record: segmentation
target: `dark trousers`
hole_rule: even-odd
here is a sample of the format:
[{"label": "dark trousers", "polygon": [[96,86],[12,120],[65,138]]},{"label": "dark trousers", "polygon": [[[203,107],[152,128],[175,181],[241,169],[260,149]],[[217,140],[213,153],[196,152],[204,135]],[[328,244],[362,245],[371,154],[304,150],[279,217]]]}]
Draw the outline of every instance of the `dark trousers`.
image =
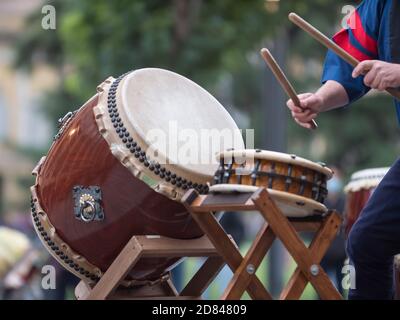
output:
[{"label": "dark trousers", "polygon": [[395,255],[400,253],[400,158],[394,164],[372,195],[357,221],[350,232],[347,244],[347,252],[349,256],[351,264],[354,266],[356,279],[355,284],[355,289],[350,289],[349,295],[349,299],[393,299],[394,295],[393,276],[393,259]]}]

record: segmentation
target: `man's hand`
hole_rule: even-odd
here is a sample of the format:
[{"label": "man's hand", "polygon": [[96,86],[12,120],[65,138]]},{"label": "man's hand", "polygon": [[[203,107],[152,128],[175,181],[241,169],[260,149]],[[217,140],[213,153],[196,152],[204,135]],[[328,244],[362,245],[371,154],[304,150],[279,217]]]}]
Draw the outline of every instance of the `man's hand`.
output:
[{"label": "man's hand", "polygon": [[316,118],[321,109],[323,105],[323,101],[322,97],[317,94],[309,93],[299,94],[298,96],[301,106],[296,106],[291,99],[287,101],[287,105],[291,112],[293,119],[300,125],[310,130],[311,126],[308,122]]},{"label": "man's hand", "polygon": [[352,74],[353,78],[355,78],[361,75],[365,75],[364,80],[365,85],[371,88],[376,89],[381,91],[385,90],[389,88],[395,88],[400,87],[400,64],[395,64],[377,60],[367,60],[358,64],[356,68],[354,69]]}]

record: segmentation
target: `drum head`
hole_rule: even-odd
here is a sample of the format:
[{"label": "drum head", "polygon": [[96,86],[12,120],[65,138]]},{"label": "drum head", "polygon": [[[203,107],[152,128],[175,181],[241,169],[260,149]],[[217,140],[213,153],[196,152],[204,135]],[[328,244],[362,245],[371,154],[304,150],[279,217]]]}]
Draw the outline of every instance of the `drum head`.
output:
[{"label": "drum head", "polygon": [[346,185],[344,190],[347,194],[347,192],[356,192],[364,189],[368,190],[377,187],[390,168],[388,167],[381,168],[375,168],[358,171],[352,174],[350,182]]},{"label": "drum head", "polygon": [[[327,208],[322,204],[316,201],[310,199],[285,192],[269,189],[268,190],[269,193],[283,213],[288,217],[305,217],[315,215],[319,215],[323,214],[327,212]],[[243,185],[225,184],[218,184],[210,187],[210,193],[252,193],[256,191],[259,187]]]},{"label": "drum head", "polygon": [[229,114],[219,102],[208,92],[192,81],[178,74],[162,69],[149,68],[133,71],[122,79],[117,97],[120,110],[127,126],[132,128],[143,146],[147,146],[147,154],[151,154],[150,158],[155,159],[160,163],[174,165],[174,172],[180,172],[184,176],[205,176],[212,177],[218,167],[218,163],[215,157],[216,153],[231,148],[244,149],[244,144],[240,131]]}]

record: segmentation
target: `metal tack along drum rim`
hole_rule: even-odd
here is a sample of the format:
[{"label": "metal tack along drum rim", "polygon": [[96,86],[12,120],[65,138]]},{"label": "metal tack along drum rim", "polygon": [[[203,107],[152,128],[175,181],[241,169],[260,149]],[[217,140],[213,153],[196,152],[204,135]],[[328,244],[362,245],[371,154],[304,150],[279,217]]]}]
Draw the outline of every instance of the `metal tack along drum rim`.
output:
[{"label": "metal tack along drum rim", "polygon": [[[185,189],[193,188],[202,194],[208,191],[208,181],[205,175],[185,175],[178,173],[179,166],[165,167],[147,156],[146,144],[137,139],[136,132],[128,127],[129,120],[123,117],[124,108],[118,103],[119,86],[125,75],[116,78],[110,77],[98,86],[97,93],[76,111],[70,112],[60,120],[60,128],[47,155],[40,161],[32,173],[36,176],[35,185],[31,188],[32,202],[32,218],[36,232],[48,251],[69,271],[89,283],[95,283],[109,267],[132,236],[163,236],[178,239],[193,239],[203,236],[203,232],[180,201],[180,196],[185,193]],[[125,278],[122,284],[126,286],[133,286],[156,283],[165,280],[167,272],[181,259],[178,257],[153,257],[140,260]],[[169,114],[163,114],[159,121],[171,121]],[[207,118],[208,113],[200,112],[197,116]],[[194,116],[181,113],[182,118]],[[156,80],[157,75],[148,70]],[[229,118],[225,123],[232,124]],[[234,123],[232,129],[238,129]],[[210,181],[214,172],[210,172]]]},{"label": "metal tack along drum rim", "polygon": [[225,189],[225,192],[245,190],[249,189],[253,191],[261,187],[267,188],[274,196],[282,210],[288,216],[305,216],[325,213],[327,210],[323,203],[328,193],[327,186],[327,180],[332,177],[333,173],[324,163],[316,163],[294,155],[287,154],[263,150],[229,150],[216,155],[220,162],[220,166],[214,176],[214,185],[211,187],[213,191]]},{"label": "metal tack along drum rim", "polygon": [[[206,130],[211,133],[211,129],[221,133],[225,130],[229,131],[229,135],[235,138],[231,141],[226,141],[225,137],[217,135],[212,137],[213,141],[212,145],[193,146],[191,141],[189,147],[198,149],[200,154],[210,160],[211,164],[198,162],[185,163],[182,159],[175,159],[175,150],[168,152],[162,147],[157,149],[157,156],[161,159],[176,162],[174,169],[178,175],[186,176],[194,179],[211,181],[218,164],[215,158],[215,153],[220,152],[228,148],[244,148],[243,138],[239,129],[227,110],[207,91],[191,80],[183,76],[168,70],[155,68],[137,69],[123,77],[118,87],[116,99],[117,106],[120,111],[120,116],[129,131],[134,131],[143,148],[155,147],[155,140],[148,136],[148,132],[157,131],[168,132],[168,137],[172,138],[171,125],[175,125],[178,132],[190,130],[194,134],[200,134]],[[178,150],[188,142],[184,139],[175,142]],[[221,145],[214,146],[219,141]]]},{"label": "metal tack along drum rim", "polygon": [[[136,77],[141,76],[166,77],[163,82],[181,82],[181,86],[187,85],[190,91],[189,96],[193,94],[193,89],[202,99],[206,98],[211,108],[218,113],[213,115],[213,124],[218,125],[218,129],[227,129],[237,136],[230,147],[243,147],[244,143],[238,127],[224,108],[206,91],[192,81],[170,71],[152,68],[147,68],[134,71],[123,75],[116,79],[111,77],[98,87],[99,95],[98,105],[93,109],[98,127],[100,132],[109,145],[112,153],[134,176],[147,184],[154,190],[178,202],[188,189],[193,188],[203,194],[208,192],[208,184],[212,179],[213,174],[218,167],[218,163],[212,164],[206,173],[194,170],[190,167],[177,164],[161,164],[155,159],[150,157],[148,150],[154,153],[137,123],[132,124],[133,117],[131,107],[123,97],[129,87],[127,83],[131,78],[137,83]],[[136,98],[145,100],[146,93],[139,93]],[[166,92],[165,96],[169,98],[174,96],[175,92]],[[148,114],[147,117],[157,117],[153,114]],[[214,119],[218,119],[219,124],[215,123]],[[155,104],[152,100],[149,104]]]},{"label": "metal tack along drum rim", "polygon": [[239,150],[235,150],[229,150],[222,152],[217,155],[217,159],[221,160],[223,158],[229,157],[250,159],[253,158],[262,159],[281,162],[291,164],[296,164],[322,173],[326,175],[328,179],[332,178],[334,172],[323,163],[316,163],[296,155],[264,150],[256,149]]}]

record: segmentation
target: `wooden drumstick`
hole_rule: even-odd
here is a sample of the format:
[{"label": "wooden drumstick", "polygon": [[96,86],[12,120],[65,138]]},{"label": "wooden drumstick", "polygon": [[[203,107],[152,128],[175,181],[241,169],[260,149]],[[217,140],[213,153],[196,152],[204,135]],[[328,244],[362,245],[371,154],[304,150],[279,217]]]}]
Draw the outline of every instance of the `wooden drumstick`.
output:
[{"label": "wooden drumstick", "polygon": [[[355,67],[361,62],[355,58],[329,38],[309,23],[295,13],[289,13],[289,20],[291,21],[306,32],[315,39],[326,47],[334,52],[344,60],[354,67]],[[400,90],[393,88],[389,88],[385,90],[394,97],[400,101]]]},{"label": "wooden drumstick", "polygon": [[[268,49],[263,48],[260,53],[263,58],[282,87],[289,97],[291,98],[295,105],[301,108],[300,102],[296,92],[291,84],[278,64]],[[319,127],[313,119],[308,123],[311,125],[311,129],[315,129]]]}]

